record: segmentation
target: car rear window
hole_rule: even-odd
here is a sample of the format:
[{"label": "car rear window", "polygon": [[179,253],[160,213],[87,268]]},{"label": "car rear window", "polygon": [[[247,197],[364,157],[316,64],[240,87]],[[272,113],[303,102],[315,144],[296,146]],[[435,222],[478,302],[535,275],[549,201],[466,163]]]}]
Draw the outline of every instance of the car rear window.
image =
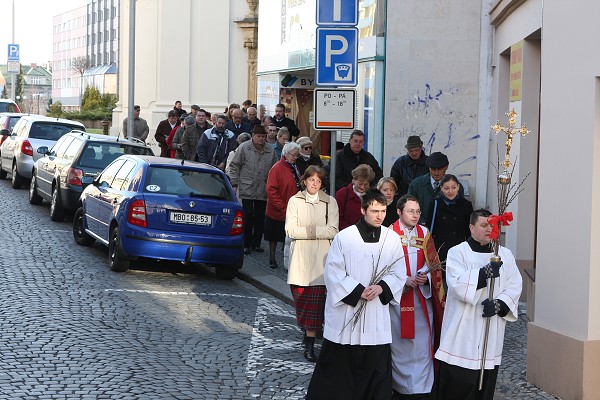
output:
[{"label": "car rear window", "polygon": [[34,122],[31,127],[28,137],[32,139],[42,139],[47,140],[56,141],[65,134],[75,129],[82,130],[84,129],[80,126],[76,125],[63,124],[54,122]]},{"label": "car rear window", "polygon": [[103,169],[115,159],[124,154],[147,155],[154,155],[149,147],[135,146],[117,142],[111,143],[89,142],[83,151],[79,161],[78,165],[82,167],[90,167]]},{"label": "car rear window", "polygon": [[20,116],[17,116],[13,117],[9,117],[9,124],[8,128],[11,132],[12,130],[18,121],[21,117]]},{"label": "car rear window", "polygon": [[19,110],[16,104],[15,103],[7,102],[0,102],[0,112],[19,112]]},{"label": "car rear window", "polygon": [[171,194],[184,196],[213,198],[232,201],[232,195],[228,188],[225,176],[216,172],[194,170],[182,168],[154,167],[149,166],[143,192],[152,193]]}]

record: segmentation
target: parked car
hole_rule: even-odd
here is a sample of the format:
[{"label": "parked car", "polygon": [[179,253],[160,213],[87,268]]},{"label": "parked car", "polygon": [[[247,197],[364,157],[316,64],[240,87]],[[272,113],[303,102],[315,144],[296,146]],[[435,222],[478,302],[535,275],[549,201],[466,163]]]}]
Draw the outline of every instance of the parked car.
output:
[{"label": "parked car", "polygon": [[2,112],[0,115],[0,131],[7,130],[0,138],[0,146],[12,131],[14,127],[17,122],[24,114],[20,113]]},{"label": "parked car", "polygon": [[96,240],[108,246],[109,267],[114,271],[127,271],[131,260],[142,258],[180,261],[186,263],[203,263],[215,266],[216,275],[223,279],[233,279],[243,264],[243,242],[244,220],[243,209],[239,203],[226,175],[220,170],[206,164],[149,156],[123,155],[113,162],[83,191],[73,222],[73,234],[75,242],[81,245],[90,245]]},{"label": "parked car", "polygon": [[20,109],[19,109],[18,105],[11,100],[4,99],[0,99],[0,112],[20,113]]},{"label": "parked car", "polygon": [[[12,187],[17,189],[21,187],[25,180],[29,180],[32,176],[33,164],[42,155],[36,151],[40,146],[52,147],[60,137],[74,129],[85,131],[84,125],[78,122],[65,119],[53,118],[35,115],[27,115],[21,117],[14,127],[11,135],[6,138],[0,148],[0,179],[5,179],[8,173],[12,173]],[[3,132],[3,137],[7,134]]]},{"label": "parked car", "polygon": [[62,136],[50,150],[45,146],[38,147],[37,152],[42,155],[34,164],[30,185],[29,202],[35,205],[40,204],[45,200],[50,201],[50,216],[53,221],[63,221],[65,211],[77,209],[80,196],[84,188],[111,162],[123,154],[153,155],[152,150],[141,141],[130,141],[126,139],[98,134],[92,134],[78,130],[74,130]]}]

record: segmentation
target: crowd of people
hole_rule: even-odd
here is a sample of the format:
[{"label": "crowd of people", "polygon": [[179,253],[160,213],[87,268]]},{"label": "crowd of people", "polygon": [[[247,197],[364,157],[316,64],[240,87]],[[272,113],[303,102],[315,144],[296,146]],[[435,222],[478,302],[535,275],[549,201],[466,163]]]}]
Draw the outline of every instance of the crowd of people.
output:
[{"label": "crowd of people", "polygon": [[[373,155],[364,149],[364,132],[353,130],[347,144],[338,143],[334,172],[314,150],[311,138],[301,132],[293,121],[285,116],[285,105],[277,104],[274,115],[259,119],[256,107],[248,100],[243,107],[232,103],[223,114],[211,114],[194,104],[188,115],[178,102],[159,125],[154,136],[161,148],[161,156],[204,162],[225,171],[245,211],[244,253],[263,252],[262,239],[269,243],[269,267],[279,269],[275,256],[281,243],[298,325],[303,332],[304,358],[316,364],[306,399],[492,399],[501,358],[505,323],[516,320],[522,281],[512,253],[502,246],[499,251],[502,261],[489,261],[493,253],[489,210],[474,210],[458,177],[448,173],[449,158],[439,151],[426,155],[420,136],[409,136],[405,153],[395,161],[387,178]],[[135,107],[134,137],[146,141],[148,128]],[[490,325],[486,354],[482,354],[485,323]],[[335,179],[335,193],[327,193],[329,180]],[[482,390],[478,388],[481,364],[484,369]],[[320,354],[316,352],[315,341],[323,337]]]}]

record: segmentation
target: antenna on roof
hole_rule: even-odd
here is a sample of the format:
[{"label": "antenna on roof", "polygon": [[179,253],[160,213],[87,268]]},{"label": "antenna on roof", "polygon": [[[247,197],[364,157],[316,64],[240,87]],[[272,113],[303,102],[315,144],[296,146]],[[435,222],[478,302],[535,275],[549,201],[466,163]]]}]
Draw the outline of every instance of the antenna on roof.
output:
[{"label": "antenna on roof", "polygon": [[181,164],[181,166],[184,166],[184,163],[185,159],[182,159]]}]

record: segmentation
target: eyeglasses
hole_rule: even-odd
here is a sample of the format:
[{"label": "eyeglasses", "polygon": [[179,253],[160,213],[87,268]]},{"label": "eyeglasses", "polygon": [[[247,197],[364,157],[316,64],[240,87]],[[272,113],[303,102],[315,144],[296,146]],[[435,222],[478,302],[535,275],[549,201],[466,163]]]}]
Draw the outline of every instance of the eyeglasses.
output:
[{"label": "eyeglasses", "polygon": [[410,209],[408,210],[402,210],[405,212],[412,215],[421,215],[421,210],[416,210]]},{"label": "eyeglasses", "polygon": [[313,147],[311,146],[303,146],[302,149],[305,150],[312,150]]}]

